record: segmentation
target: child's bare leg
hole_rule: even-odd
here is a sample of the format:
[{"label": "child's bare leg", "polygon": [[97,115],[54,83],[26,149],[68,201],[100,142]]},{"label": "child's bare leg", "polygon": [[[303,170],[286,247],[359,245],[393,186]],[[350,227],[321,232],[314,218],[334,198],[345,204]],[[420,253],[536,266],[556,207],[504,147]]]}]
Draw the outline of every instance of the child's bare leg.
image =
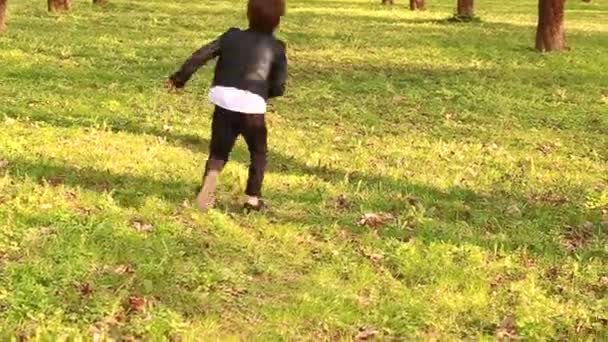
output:
[{"label": "child's bare leg", "polygon": [[239,117],[237,113],[228,111],[217,106],[213,116],[212,125],[212,133],[210,147],[209,159],[206,164],[202,184],[201,190],[197,197],[197,205],[203,212],[213,206],[215,198],[215,193],[218,183],[220,174],[229,156],[238,135],[238,129],[235,128],[235,122],[238,122]]},{"label": "child's bare leg", "polygon": [[223,160],[217,160],[211,159],[208,160],[205,168],[205,172],[203,177],[201,190],[197,197],[197,204],[200,210],[205,211],[209,209],[214,203],[215,197],[215,193],[221,171],[225,163]]}]

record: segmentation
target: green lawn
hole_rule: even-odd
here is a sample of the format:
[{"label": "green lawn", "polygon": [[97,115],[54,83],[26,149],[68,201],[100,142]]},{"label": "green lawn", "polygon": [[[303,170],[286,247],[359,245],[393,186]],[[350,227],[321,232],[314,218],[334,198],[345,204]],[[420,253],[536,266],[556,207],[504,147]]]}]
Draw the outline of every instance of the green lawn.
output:
[{"label": "green lawn", "polygon": [[[546,55],[533,52],[536,0],[486,0],[476,3],[482,23],[454,24],[442,21],[451,15],[455,0],[430,0],[427,12],[411,13],[403,0],[391,10],[372,0],[292,0],[279,36],[289,44],[290,76],[287,96],[273,103],[268,119],[270,127],[270,168],[264,190],[270,209],[263,214],[243,215],[239,206],[246,177],[248,154],[240,141],[222,178],[218,207],[202,217],[192,205],[207,150],[211,107],[205,99],[213,67],[202,69],[182,95],[167,94],[161,83],[192,51],[230,26],[246,26],[242,1],[114,0],[101,9],[79,0],[68,15],[48,15],[43,0],[10,1],[9,29],[0,38],[0,339],[117,338],[203,340],[346,340],[374,335],[379,339],[440,340],[509,338],[586,340],[608,340],[608,2],[568,1],[566,18],[569,52]],[[386,216],[383,225],[359,225],[362,214]]]}]

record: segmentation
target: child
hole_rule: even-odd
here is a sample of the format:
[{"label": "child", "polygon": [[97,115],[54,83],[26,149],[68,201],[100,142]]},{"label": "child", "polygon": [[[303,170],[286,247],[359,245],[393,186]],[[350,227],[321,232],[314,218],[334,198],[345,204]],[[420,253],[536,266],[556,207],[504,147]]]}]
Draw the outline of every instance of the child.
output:
[{"label": "child", "polygon": [[197,197],[197,204],[203,212],[212,205],[219,174],[228,160],[231,151],[238,136],[243,135],[250,153],[250,164],[246,192],[247,197],[244,206],[246,210],[260,210],[264,204],[261,198],[261,191],[267,160],[267,130],[265,122],[267,99],[283,95],[287,76],[287,63],[284,44],[275,38],[274,33],[285,11],[285,0],[249,0],[247,12],[250,27],[246,30],[231,28],[214,41],[204,46],[194,53],[177,72],[170,77],[167,83],[171,88],[182,88],[196,70],[211,59],[218,57],[213,82],[209,94],[209,99],[215,106],[212,122],[212,128],[209,157],[205,166],[202,189]]}]

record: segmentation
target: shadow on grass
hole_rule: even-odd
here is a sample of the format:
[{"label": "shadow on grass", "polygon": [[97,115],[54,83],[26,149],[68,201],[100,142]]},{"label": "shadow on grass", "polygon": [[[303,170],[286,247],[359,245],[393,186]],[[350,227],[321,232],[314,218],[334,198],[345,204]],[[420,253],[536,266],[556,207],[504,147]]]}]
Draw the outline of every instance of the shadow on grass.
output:
[{"label": "shadow on grass", "polygon": [[[550,201],[533,201],[525,194],[510,192],[479,193],[459,186],[443,189],[382,175],[336,169],[329,164],[310,165],[276,151],[269,150],[269,172],[290,175],[306,175],[331,184],[342,183],[352,194],[363,188],[372,193],[385,192],[386,198],[378,197],[356,203],[352,211],[345,213],[329,213],[330,217],[322,216],[329,214],[319,212],[320,206],[331,205],[332,198],[326,198],[322,189],[296,189],[286,192],[266,188],[266,196],[277,203],[293,203],[297,212],[272,211],[268,214],[273,220],[284,223],[297,223],[309,226],[324,226],[329,221],[357,230],[356,221],[361,209],[389,212],[398,217],[412,205],[403,198],[413,198],[424,208],[433,210],[432,218],[438,227],[451,227],[442,235],[440,230],[428,236],[429,239],[444,239],[453,241],[474,240],[487,246],[497,243],[502,245],[511,243],[513,248],[524,246],[534,249],[547,247],[534,246],[525,240],[526,232],[517,231],[521,223],[542,229],[544,234],[556,234],[567,225],[575,225],[587,221],[599,221],[599,217],[584,208],[584,198],[574,198],[569,202],[555,204]],[[117,174],[106,171],[59,164],[47,160],[35,163],[27,161],[10,161],[12,175],[19,177],[29,177],[41,181],[60,182],[70,186],[78,186],[98,192],[110,192],[120,205],[127,207],[140,207],[149,196],[158,197],[177,205],[187,198],[193,197],[199,184],[197,178],[190,181],[181,180],[153,179],[127,174]],[[205,154],[209,144],[208,139],[192,134],[164,131],[155,126],[142,125],[132,119],[119,119],[109,123],[111,131],[150,135],[161,137],[169,143]],[[88,121],[82,122],[76,117],[40,115],[29,118],[60,127],[87,126]],[[233,163],[248,164],[248,152],[242,144],[237,144],[231,157]],[[403,231],[388,235],[406,240],[412,233]],[[457,229],[460,224],[472,227],[474,231],[460,234]],[[584,194],[584,189],[568,189],[567,194]],[[521,212],[513,212],[513,206],[519,207]],[[238,211],[236,207],[229,206],[229,211]]]},{"label": "shadow on grass", "polygon": [[[354,231],[359,229],[356,223],[362,210],[392,213],[396,218],[421,209],[429,212],[425,219],[431,219],[433,223],[429,226],[423,223],[414,223],[411,227],[390,229],[380,232],[381,236],[405,241],[412,237],[426,241],[449,241],[455,243],[467,242],[488,248],[497,247],[508,250],[523,248],[540,253],[561,253],[556,241],[539,241],[539,236],[557,236],[568,225],[576,226],[588,221],[600,222],[600,215],[584,208],[583,204],[576,201],[561,203],[535,201],[517,194],[504,192],[480,193],[461,187],[442,189],[385,176],[345,171],[322,166],[310,166],[273,152],[270,156],[271,172],[313,176],[324,182],[345,184],[350,194],[362,189],[371,191],[372,197],[361,201],[346,212],[324,211],[322,207],[330,205],[336,198],[328,198],[321,189],[309,188],[295,189],[285,192],[266,188],[266,196],[276,203],[290,203],[287,210],[278,207],[266,213],[272,222],[303,225],[313,229],[322,229],[335,225]],[[45,183],[55,184],[59,183],[103,193],[110,193],[119,205],[126,207],[141,207],[148,197],[157,197],[176,205],[194,196],[199,180],[186,181],[182,180],[156,179],[55,163],[51,161],[8,160],[11,175],[16,178],[29,178]],[[244,148],[238,147],[235,152],[236,162],[245,163],[242,157],[248,155]],[[570,193],[576,193],[579,189],[572,189]],[[235,207],[228,207],[230,211],[236,211]],[[202,145],[207,143],[203,140],[198,140]]]}]

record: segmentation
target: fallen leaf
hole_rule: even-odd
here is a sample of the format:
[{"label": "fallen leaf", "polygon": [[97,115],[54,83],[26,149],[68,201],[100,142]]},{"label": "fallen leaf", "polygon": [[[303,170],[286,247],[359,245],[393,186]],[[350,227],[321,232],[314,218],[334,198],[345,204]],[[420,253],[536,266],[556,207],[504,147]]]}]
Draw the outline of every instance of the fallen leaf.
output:
[{"label": "fallen leaf", "polygon": [[88,296],[94,292],[94,291],[92,287],[89,282],[85,282],[76,285],[79,291],[82,296]]},{"label": "fallen leaf", "polygon": [[8,167],[9,163],[7,160],[0,160],[0,169],[3,169]]},{"label": "fallen leaf", "polygon": [[77,194],[73,191],[67,191],[66,190],[65,195],[68,200],[75,200],[77,198]]},{"label": "fallen leaf", "polygon": [[384,255],[381,253],[370,253],[365,250],[366,249],[361,248],[360,251],[361,254],[365,257],[371,260],[372,262],[377,263],[383,260],[384,259]]},{"label": "fallen leaf", "polygon": [[46,180],[47,183],[52,186],[58,186],[64,184],[65,178],[65,176],[54,176],[47,179]]},{"label": "fallen leaf", "polygon": [[506,212],[509,216],[516,217],[520,217],[522,214],[521,210],[516,204],[512,204],[514,205],[510,205],[507,209]]},{"label": "fallen leaf", "polygon": [[537,149],[544,154],[547,155],[554,151],[554,150],[557,146],[555,144],[551,143],[545,143],[538,146]]},{"label": "fallen leaf", "polygon": [[231,297],[235,298],[239,297],[248,292],[247,289],[231,285],[226,285],[221,287],[222,292],[227,295]]},{"label": "fallen leaf", "polygon": [[143,312],[145,308],[147,302],[145,298],[133,295],[128,298],[128,307],[129,311],[134,312]]},{"label": "fallen leaf", "polygon": [[137,220],[131,220],[131,226],[138,232],[142,233],[146,233],[152,231],[153,227],[151,224],[144,223],[143,221],[135,219]]},{"label": "fallen leaf", "polygon": [[363,328],[360,328],[358,333],[355,337],[356,342],[357,341],[367,341],[372,339],[376,336],[377,336],[379,332],[375,329],[362,327]]},{"label": "fallen leaf", "polygon": [[511,315],[507,315],[501,322],[496,332],[497,339],[502,340],[509,340],[517,338],[516,323],[515,318]]},{"label": "fallen leaf", "polygon": [[345,239],[348,240],[352,239],[353,235],[349,230],[345,229],[341,228],[343,229],[338,229],[337,234],[341,239]]},{"label": "fallen leaf", "polygon": [[364,226],[365,226],[376,229],[384,225],[389,221],[393,219],[392,215],[386,214],[382,214],[368,213],[363,215],[362,215],[359,221],[359,225]]},{"label": "fallen leaf", "polygon": [[558,267],[554,266],[551,266],[546,272],[546,278],[549,280],[554,281],[558,278],[560,273],[560,269]]},{"label": "fallen leaf", "polygon": [[583,320],[579,319],[576,322],[575,331],[577,334],[581,334],[585,329],[586,331],[585,323]]},{"label": "fallen leaf", "polygon": [[564,195],[553,192],[549,191],[551,192],[533,194],[530,198],[531,201],[543,204],[558,205],[562,205],[568,203],[570,199]]},{"label": "fallen leaf", "polygon": [[357,301],[360,306],[366,307],[370,305],[372,301],[371,298],[371,294],[369,290],[363,290],[358,294],[357,299]]},{"label": "fallen leaf", "polygon": [[600,285],[600,286],[608,288],[608,276],[602,276],[599,281]]},{"label": "fallen leaf", "polygon": [[587,222],[580,227],[566,226],[566,231],[561,235],[562,244],[569,252],[574,252],[586,246],[589,241],[593,236],[593,223]]},{"label": "fallen leaf", "polygon": [[88,216],[92,213],[92,209],[87,207],[77,207],[76,209],[80,215]]},{"label": "fallen leaf", "polygon": [[398,103],[402,102],[406,99],[405,97],[396,95],[396,96],[393,97],[392,100],[394,103]]},{"label": "fallen leaf", "polygon": [[504,277],[503,276],[499,274],[500,275],[495,276],[493,280],[490,283],[490,288],[493,290],[495,290],[501,286],[505,281]]},{"label": "fallen leaf", "polygon": [[336,209],[341,210],[351,209],[351,204],[350,202],[345,195],[341,194],[336,199],[334,205]]},{"label": "fallen leaf", "polygon": [[117,265],[113,270],[113,273],[118,274],[129,274],[134,273],[134,270],[132,266],[128,264]]},{"label": "fallen leaf", "polygon": [[589,241],[593,236],[593,224],[588,222],[579,227],[567,226],[565,232],[561,236],[561,240],[562,244],[567,250],[571,252],[575,252],[586,246]]},{"label": "fallen leaf", "polygon": [[418,206],[421,204],[420,199],[415,196],[409,195],[405,197],[405,199],[410,205],[414,206]]},{"label": "fallen leaf", "polygon": [[163,125],[163,131],[166,132],[171,132],[173,129],[173,127],[169,125],[165,125],[167,124]]}]

